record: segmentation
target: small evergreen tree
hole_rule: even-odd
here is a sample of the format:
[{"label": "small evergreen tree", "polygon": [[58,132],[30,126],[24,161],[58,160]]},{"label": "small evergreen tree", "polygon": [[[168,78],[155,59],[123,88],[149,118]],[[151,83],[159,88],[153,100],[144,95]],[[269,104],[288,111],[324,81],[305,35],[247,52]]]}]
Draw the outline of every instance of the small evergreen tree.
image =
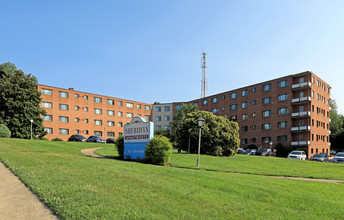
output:
[{"label": "small evergreen tree", "polygon": [[120,136],[116,139],[115,144],[115,145],[117,149],[119,156],[122,159],[124,159],[124,137],[122,136]]},{"label": "small evergreen tree", "polygon": [[8,129],[6,125],[2,124],[0,124],[0,138],[9,138],[11,137],[11,133],[9,129]]}]

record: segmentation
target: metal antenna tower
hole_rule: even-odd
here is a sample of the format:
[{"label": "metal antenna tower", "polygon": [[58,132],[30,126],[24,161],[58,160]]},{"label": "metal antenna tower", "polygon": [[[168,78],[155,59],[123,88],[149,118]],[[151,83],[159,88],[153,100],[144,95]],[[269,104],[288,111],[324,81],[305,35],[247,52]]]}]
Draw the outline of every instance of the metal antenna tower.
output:
[{"label": "metal antenna tower", "polygon": [[207,96],[208,90],[207,74],[206,71],[207,68],[206,63],[206,54],[207,53],[203,52],[203,47],[202,50],[202,59],[201,63],[202,73],[201,90],[201,97],[203,98]]}]

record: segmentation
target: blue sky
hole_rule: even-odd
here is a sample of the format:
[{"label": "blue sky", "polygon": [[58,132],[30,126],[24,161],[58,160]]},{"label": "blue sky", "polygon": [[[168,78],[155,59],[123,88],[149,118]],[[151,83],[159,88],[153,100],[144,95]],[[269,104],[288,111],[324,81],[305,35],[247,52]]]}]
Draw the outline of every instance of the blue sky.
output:
[{"label": "blue sky", "polygon": [[202,46],[207,53],[208,77],[208,94],[211,95],[287,75],[310,70],[332,86],[332,98],[336,100],[339,108],[339,113],[344,114],[344,73],[344,1],[291,0],[285,1],[239,1],[202,0],[146,1],[142,0],[116,1],[2,1],[1,8],[0,63],[11,62],[26,73],[31,73],[38,78],[39,83],[64,88],[73,88],[77,90],[150,103],[157,101],[161,102],[186,101],[199,98],[201,94],[201,58]]}]

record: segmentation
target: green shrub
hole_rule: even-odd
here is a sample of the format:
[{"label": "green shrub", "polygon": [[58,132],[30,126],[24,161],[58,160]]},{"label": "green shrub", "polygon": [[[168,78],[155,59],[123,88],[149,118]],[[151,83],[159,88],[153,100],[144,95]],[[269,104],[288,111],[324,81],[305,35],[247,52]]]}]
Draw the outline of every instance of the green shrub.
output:
[{"label": "green shrub", "polygon": [[159,165],[167,165],[170,159],[170,157],[172,153],[172,145],[169,140],[169,139],[163,136],[156,136],[156,137],[150,140],[146,147],[145,152],[145,161],[148,163]]},{"label": "green shrub", "polygon": [[64,141],[62,139],[58,138],[53,138],[52,141]]},{"label": "green shrub", "polygon": [[293,147],[288,146],[284,147],[281,143],[279,143],[273,148],[276,149],[276,156],[279,157],[287,157],[289,153],[293,150],[295,150],[295,148]]},{"label": "green shrub", "polygon": [[45,137],[41,137],[40,140],[46,141],[50,141]]},{"label": "green shrub", "polygon": [[9,138],[11,137],[11,133],[9,129],[8,129],[6,125],[2,124],[0,124],[0,137],[5,138]]},{"label": "green shrub", "polygon": [[258,149],[258,147],[256,145],[252,144],[249,145],[244,148],[247,149]]},{"label": "green shrub", "polygon": [[115,145],[117,149],[119,156],[122,159],[124,159],[124,137],[122,136],[120,136],[116,139],[115,144]]}]

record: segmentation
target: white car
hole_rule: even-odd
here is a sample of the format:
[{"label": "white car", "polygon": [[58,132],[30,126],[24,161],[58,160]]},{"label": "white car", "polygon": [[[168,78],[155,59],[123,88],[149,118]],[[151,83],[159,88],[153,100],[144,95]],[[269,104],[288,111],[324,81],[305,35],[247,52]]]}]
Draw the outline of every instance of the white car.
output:
[{"label": "white car", "polygon": [[342,152],[338,153],[336,153],[338,154],[333,157],[333,162],[338,163],[344,163],[344,153],[340,153]]},{"label": "white car", "polygon": [[293,151],[290,153],[289,154],[287,158],[294,159],[303,160],[307,159],[305,158],[307,157],[305,152],[303,151]]}]

